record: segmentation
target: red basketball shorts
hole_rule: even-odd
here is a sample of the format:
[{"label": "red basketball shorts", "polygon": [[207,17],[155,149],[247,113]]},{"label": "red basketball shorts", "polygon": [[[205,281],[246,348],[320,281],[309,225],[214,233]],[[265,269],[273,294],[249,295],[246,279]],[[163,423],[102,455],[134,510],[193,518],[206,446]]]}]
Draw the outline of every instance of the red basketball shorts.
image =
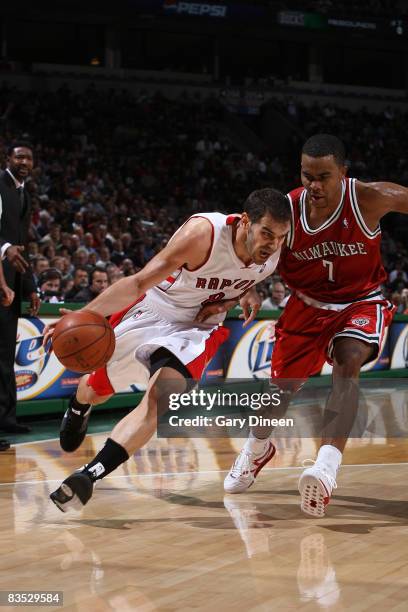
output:
[{"label": "red basketball shorts", "polygon": [[355,338],[374,346],[374,352],[369,361],[373,360],[377,357],[385,335],[386,328],[390,325],[395,308],[385,299],[378,301],[361,301],[353,303],[340,310],[330,310],[308,305],[296,295],[292,295],[276,325],[276,340],[272,355],[272,378],[306,379],[310,376],[319,373],[325,362],[332,364],[333,345],[336,338],[343,337]]}]

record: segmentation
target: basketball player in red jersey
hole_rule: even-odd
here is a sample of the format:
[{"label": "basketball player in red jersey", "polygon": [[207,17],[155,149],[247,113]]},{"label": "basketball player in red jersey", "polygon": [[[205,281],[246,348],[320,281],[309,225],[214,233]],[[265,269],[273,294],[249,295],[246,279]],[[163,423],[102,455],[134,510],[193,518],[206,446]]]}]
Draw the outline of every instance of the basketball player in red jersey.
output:
[{"label": "basketball player in red jersey", "polygon": [[[384,182],[364,183],[352,178],[346,178],[345,151],[342,142],[333,135],[318,134],[311,137],[304,145],[301,158],[301,176],[303,186],[288,193],[292,208],[292,229],[282,252],[279,265],[280,274],[293,292],[276,326],[276,340],[272,357],[272,382],[276,381],[283,390],[289,391],[287,398],[302,385],[287,382],[286,388],[283,379],[305,379],[319,372],[326,360],[333,365],[333,384],[326,406],[322,443],[315,464],[304,471],[299,480],[302,510],[311,516],[322,517],[336,483],[336,475],[342,459],[342,454],[358,408],[358,380],[361,367],[378,356],[385,330],[392,320],[393,307],[381,294],[381,285],[387,277],[381,261],[380,246],[381,238],[380,219],[389,212],[408,213],[408,189],[396,184]],[[269,438],[271,430],[262,429],[252,430],[249,438],[225,480],[225,490],[230,493],[240,493],[252,485],[258,472],[274,456],[275,448]]]}]

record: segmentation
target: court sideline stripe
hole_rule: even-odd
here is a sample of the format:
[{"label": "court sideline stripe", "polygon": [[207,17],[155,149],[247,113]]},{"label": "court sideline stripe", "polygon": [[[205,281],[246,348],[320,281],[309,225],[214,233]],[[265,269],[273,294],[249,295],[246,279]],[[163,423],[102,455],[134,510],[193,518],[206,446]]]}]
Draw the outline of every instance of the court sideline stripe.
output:
[{"label": "court sideline stripe", "polygon": [[[215,474],[228,472],[230,470],[207,470],[203,471],[177,472],[164,472],[144,474],[135,473],[131,474],[108,476],[102,480],[117,479],[123,479],[147,477],[168,476],[188,476],[194,474]],[[61,483],[61,478],[57,479],[52,479],[32,481],[15,481],[4,483],[0,483],[0,487],[4,486],[25,484],[23,485],[51,483]],[[399,466],[407,466],[408,462],[402,462],[398,463],[388,463],[354,464],[342,465],[341,468],[356,467],[376,467]],[[290,466],[288,467],[264,468],[262,472],[269,471],[287,471],[305,469],[304,466]]]}]

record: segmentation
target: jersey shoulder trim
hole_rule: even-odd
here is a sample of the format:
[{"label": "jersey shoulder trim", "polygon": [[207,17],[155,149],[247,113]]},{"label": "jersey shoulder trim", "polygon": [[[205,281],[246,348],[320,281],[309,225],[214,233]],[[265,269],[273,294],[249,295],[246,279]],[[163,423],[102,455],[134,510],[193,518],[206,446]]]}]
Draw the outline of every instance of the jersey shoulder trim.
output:
[{"label": "jersey shoulder trim", "polygon": [[351,206],[357,223],[361,230],[367,238],[372,239],[376,237],[381,234],[381,228],[379,224],[373,232],[368,228],[361,213],[358,203],[356,191],[356,185],[357,179],[353,178],[349,178],[349,189]]},{"label": "jersey shoulder trim", "polygon": [[302,194],[304,190],[304,188],[305,187],[301,186],[290,191],[287,195],[290,197],[293,204],[296,204]]},{"label": "jersey shoulder trim", "polygon": [[233,223],[237,220],[241,219],[241,214],[235,213],[231,214],[229,214],[226,218],[226,225],[233,225]]},{"label": "jersey shoulder trim", "polygon": [[293,192],[289,192],[287,195],[291,211],[291,218],[290,228],[286,241],[287,247],[292,250],[295,234],[295,227],[294,210],[294,206],[293,202],[292,197]]},{"label": "jersey shoulder trim", "polygon": [[209,260],[213,251],[214,245],[214,235],[215,237],[214,225],[210,219],[206,216],[202,215],[192,215],[188,220],[195,218],[202,218],[209,222],[211,226],[211,244],[208,251],[205,259],[204,262],[197,267],[193,269],[189,269],[184,265],[183,267],[189,272],[194,272],[199,270],[205,266]]}]

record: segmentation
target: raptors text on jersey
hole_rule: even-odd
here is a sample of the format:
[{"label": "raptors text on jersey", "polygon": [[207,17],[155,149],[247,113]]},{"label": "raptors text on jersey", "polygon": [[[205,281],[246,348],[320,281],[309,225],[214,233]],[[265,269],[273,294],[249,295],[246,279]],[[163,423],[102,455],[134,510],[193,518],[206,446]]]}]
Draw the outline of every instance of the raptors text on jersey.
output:
[{"label": "raptors text on jersey", "polygon": [[[202,213],[191,218],[203,217],[208,220],[212,233],[212,245],[207,259],[202,266],[194,270],[189,270],[185,267],[176,270],[166,279],[158,285],[147,291],[147,299],[152,308],[161,316],[169,321],[180,322],[192,322],[202,306],[209,301],[237,299],[251,287],[268,277],[275,271],[280,253],[280,249],[261,265],[253,263],[247,267],[238,257],[235,252],[233,242],[233,223],[240,215],[226,215],[219,213]],[[226,313],[220,313],[206,320],[205,325],[210,327],[224,320]]]}]

